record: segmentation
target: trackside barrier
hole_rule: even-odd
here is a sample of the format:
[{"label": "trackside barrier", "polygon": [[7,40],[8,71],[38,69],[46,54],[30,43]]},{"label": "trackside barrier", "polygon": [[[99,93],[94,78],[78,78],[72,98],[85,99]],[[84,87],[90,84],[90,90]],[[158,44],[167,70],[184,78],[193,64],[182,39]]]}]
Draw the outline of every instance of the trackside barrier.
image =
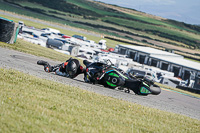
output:
[{"label": "trackside barrier", "polygon": [[11,44],[15,43],[16,41],[19,30],[19,27],[17,23],[15,23],[11,20],[5,19],[7,18],[0,17],[0,41],[5,42]]}]

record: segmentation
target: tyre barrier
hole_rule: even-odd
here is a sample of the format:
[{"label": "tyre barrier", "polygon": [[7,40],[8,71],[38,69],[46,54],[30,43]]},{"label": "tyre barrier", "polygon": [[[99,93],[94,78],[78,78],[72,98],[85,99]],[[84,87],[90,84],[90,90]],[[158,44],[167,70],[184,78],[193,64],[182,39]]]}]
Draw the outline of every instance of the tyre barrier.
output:
[{"label": "tyre barrier", "polygon": [[17,23],[15,23],[11,20],[10,20],[0,17],[0,40],[1,42],[5,42],[10,44],[14,44],[12,43],[16,42],[17,36],[19,31],[19,27]]}]

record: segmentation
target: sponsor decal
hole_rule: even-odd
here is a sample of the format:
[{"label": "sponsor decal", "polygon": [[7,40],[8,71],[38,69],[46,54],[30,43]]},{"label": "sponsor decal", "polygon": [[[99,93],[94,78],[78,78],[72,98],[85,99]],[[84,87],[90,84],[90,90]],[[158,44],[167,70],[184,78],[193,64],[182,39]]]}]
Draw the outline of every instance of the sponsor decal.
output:
[{"label": "sponsor decal", "polygon": [[109,75],[111,76],[120,77],[118,75],[114,73],[110,73]]},{"label": "sponsor decal", "polygon": [[144,82],[143,83],[144,85],[148,87],[150,86]]},{"label": "sponsor decal", "polygon": [[144,87],[141,87],[140,92],[144,94],[148,94],[151,93],[149,90]]},{"label": "sponsor decal", "polygon": [[124,78],[127,79],[129,79],[118,71],[116,70],[111,70],[105,73],[108,73],[114,71],[116,72]]},{"label": "sponsor decal", "polygon": [[115,85],[107,81],[105,82],[110,86],[114,87],[118,85]]}]

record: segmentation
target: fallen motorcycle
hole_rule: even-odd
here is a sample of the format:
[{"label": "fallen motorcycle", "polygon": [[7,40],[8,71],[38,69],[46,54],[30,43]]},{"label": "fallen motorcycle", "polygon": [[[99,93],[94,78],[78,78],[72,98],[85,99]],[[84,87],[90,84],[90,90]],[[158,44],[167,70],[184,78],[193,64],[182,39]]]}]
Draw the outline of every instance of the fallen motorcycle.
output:
[{"label": "fallen motorcycle", "polygon": [[126,73],[122,70],[114,66],[111,61],[107,60],[109,61],[107,63],[95,62],[92,63],[87,61],[88,60],[84,60],[83,63],[84,63],[86,67],[86,71],[84,77],[84,81],[90,83],[96,84],[100,84],[113,89],[117,88],[121,90],[123,90],[129,94],[131,89],[135,94],[142,95],[146,95],[150,94],[157,95],[161,93],[161,91],[160,87],[154,84],[153,80],[150,79],[146,77],[135,77],[130,75]]}]

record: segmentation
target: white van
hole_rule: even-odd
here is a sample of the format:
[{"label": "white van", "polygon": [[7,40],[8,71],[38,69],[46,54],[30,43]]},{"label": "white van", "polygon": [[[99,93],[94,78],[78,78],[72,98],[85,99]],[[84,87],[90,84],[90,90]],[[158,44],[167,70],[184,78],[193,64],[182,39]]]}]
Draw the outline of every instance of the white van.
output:
[{"label": "white van", "polygon": [[96,52],[92,50],[87,48],[88,47],[80,47],[79,50],[78,57],[82,57],[88,59],[92,59],[94,55]]},{"label": "white van", "polygon": [[106,40],[100,40],[98,44],[99,44],[99,48],[105,50],[107,48],[106,44]]},{"label": "white van", "polygon": [[60,31],[55,29],[49,28],[43,28],[42,31],[44,31],[46,33],[51,33],[56,34],[60,33]]},{"label": "white van", "polygon": [[19,21],[18,23],[20,26],[24,26],[24,22],[23,21]]},{"label": "white van", "polygon": [[94,47],[92,48],[97,47],[97,44],[94,42],[96,41],[90,40],[86,40],[86,43],[87,41],[90,45],[90,47]]}]

